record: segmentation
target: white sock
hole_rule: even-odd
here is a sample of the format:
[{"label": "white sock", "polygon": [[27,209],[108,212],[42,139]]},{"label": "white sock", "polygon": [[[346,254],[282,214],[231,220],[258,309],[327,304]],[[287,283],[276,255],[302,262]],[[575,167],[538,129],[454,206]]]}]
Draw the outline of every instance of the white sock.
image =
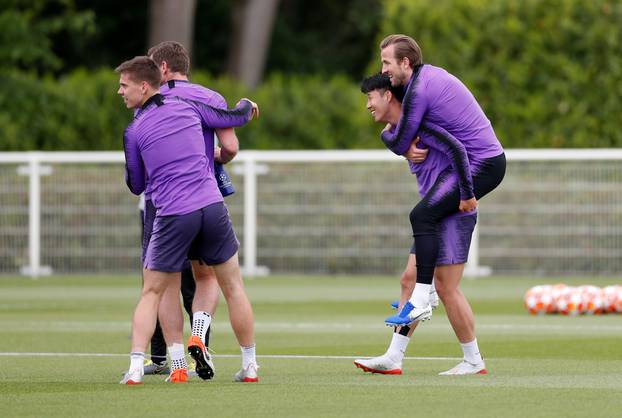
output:
[{"label": "white sock", "polygon": [[207,331],[211,323],[211,317],[209,313],[204,311],[198,311],[193,313],[192,336],[196,336],[200,337],[202,342],[205,343],[205,339]]},{"label": "white sock", "polygon": [[463,343],[460,344],[464,354],[464,360],[470,363],[474,364],[478,364],[484,361],[481,356],[478,348],[477,339],[475,339],[468,343],[463,344]]},{"label": "white sock", "polygon": [[169,354],[171,359],[171,370],[182,369],[186,369],[188,368],[185,356],[184,344],[175,343],[168,347]]},{"label": "white sock", "polygon": [[255,344],[251,345],[252,346],[246,347],[240,346],[242,355],[242,368],[245,369],[247,368],[249,364],[253,363],[256,364],[256,348]]},{"label": "white sock", "polygon": [[142,375],[143,373],[144,375],[144,367],[145,353],[141,352],[131,352],[130,355],[130,364],[129,371],[130,373],[134,371],[140,371]]},{"label": "white sock", "polygon": [[413,292],[409,301],[412,305],[418,308],[422,308],[426,307],[429,303],[429,299],[430,289],[432,285],[424,284],[417,283],[414,288]]},{"label": "white sock", "polygon": [[391,342],[387,350],[386,355],[392,360],[398,362],[402,362],[405,355],[406,350],[410,340],[410,338],[406,336],[402,335],[398,332],[394,332],[392,338]]}]

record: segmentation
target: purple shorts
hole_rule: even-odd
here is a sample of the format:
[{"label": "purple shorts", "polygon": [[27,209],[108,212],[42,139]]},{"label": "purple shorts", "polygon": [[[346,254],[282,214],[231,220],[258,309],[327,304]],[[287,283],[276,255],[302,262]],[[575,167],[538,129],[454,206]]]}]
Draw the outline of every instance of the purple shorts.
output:
[{"label": "purple shorts", "polygon": [[[477,212],[473,213],[458,213],[445,218],[442,222],[439,229],[439,253],[436,266],[446,265],[462,264],[467,262],[471,241],[472,235],[477,219]],[[415,244],[413,240],[413,244],[410,253],[416,254]]]},{"label": "purple shorts", "polygon": [[145,207],[142,216],[143,233],[142,240],[142,252],[141,261],[144,266],[147,248],[150,240],[154,222],[156,215],[156,209],[151,199],[145,199]]},{"label": "purple shorts", "polygon": [[[186,259],[199,260],[208,265],[215,265],[223,263],[231,258],[239,250],[239,243],[232,226],[226,206],[222,201],[184,215],[156,216],[154,220],[150,238],[148,242],[144,256],[143,266],[151,270],[166,272],[179,272],[183,270]],[[145,231],[147,226],[145,222]]]}]

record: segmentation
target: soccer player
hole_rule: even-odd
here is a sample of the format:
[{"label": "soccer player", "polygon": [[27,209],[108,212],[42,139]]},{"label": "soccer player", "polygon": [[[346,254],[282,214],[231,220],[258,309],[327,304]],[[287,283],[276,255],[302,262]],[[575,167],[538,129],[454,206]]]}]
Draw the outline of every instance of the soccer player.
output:
[{"label": "soccer player", "polygon": [[[484,362],[479,352],[475,332],[473,311],[459,287],[459,283],[467,260],[471,239],[477,216],[476,211],[455,213],[442,220],[439,235],[439,255],[435,272],[435,284],[438,294],[443,302],[450,322],[462,347],[464,357],[463,361],[453,368],[439,374],[446,375],[487,374]],[[389,77],[385,74],[377,74],[364,80],[361,85],[361,92],[368,94],[367,107],[376,122],[396,124],[400,116],[402,107],[399,97],[400,90],[392,88]],[[355,365],[367,372],[386,374],[401,374],[404,354],[418,321],[409,326],[395,327],[392,339],[387,351],[383,355],[369,359],[356,359]],[[412,173],[416,175],[420,194],[425,195],[450,163],[448,158],[442,153],[434,149],[430,149],[424,161],[416,164],[412,160],[421,161],[414,156],[418,153],[417,145],[421,140],[412,142],[406,155]],[[416,282],[416,245],[413,243],[404,273],[401,278],[401,290],[400,307],[409,299]],[[424,139],[427,134],[421,133]]]},{"label": "soccer player", "polygon": [[[232,228],[230,219],[210,168],[213,162],[206,154],[202,127],[223,128],[243,125],[258,114],[258,106],[248,99],[242,99],[233,111],[218,109],[202,103],[175,97],[166,98],[159,93],[161,74],[157,65],[150,57],[137,57],[121,64],[116,70],[120,75],[119,92],[128,108],[138,110],[124,133],[124,148],[126,159],[126,180],[129,190],[137,195],[148,190],[156,210],[152,233],[146,252],[143,274],[143,290],[134,314],[132,334],[132,350],[129,370],[120,384],[142,384],[144,352],[153,333],[160,303],[179,296],[168,291],[170,281],[177,280],[187,257],[193,260],[193,268],[200,273],[202,264],[212,265],[229,307],[231,324],[241,347],[253,347],[252,352],[243,352],[243,368],[237,375],[243,375],[245,381],[257,381],[252,308],[244,290],[238,259],[239,244]],[[171,368],[170,382],[185,382],[187,378],[187,367],[183,348],[181,312],[177,303],[177,310],[160,310],[161,323],[169,348]]]},{"label": "soccer player", "polygon": [[[215,373],[213,361],[208,351],[209,343],[210,324],[218,303],[220,292],[215,272],[210,266],[204,266],[203,275],[195,280],[191,266],[186,266],[182,272],[181,289],[184,307],[191,317],[192,327],[192,334],[187,344],[189,353],[195,361],[197,375],[204,379],[211,379]],[[174,96],[205,103],[217,108],[226,109],[227,105],[223,97],[217,92],[190,82],[188,78],[190,59],[186,50],[179,42],[165,41],[149,49],[148,54],[158,65],[162,76],[161,81],[160,92],[164,97]],[[203,134],[206,153],[209,159],[219,164],[227,163],[235,157],[239,149],[239,143],[233,128],[215,129],[203,125]],[[152,358],[154,357],[154,348],[164,353],[164,361],[166,361],[163,337],[157,326],[151,342]],[[152,209],[145,212],[147,224],[152,224],[156,212],[150,201],[150,196],[146,196],[146,207]],[[221,146],[215,149],[214,132],[218,136]],[[178,283],[171,282],[170,293],[175,293]],[[214,172],[214,166],[207,167],[218,181],[219,177]],[[144,245],[145,250],[149,240],[147,236]]]},{"label": "soccer player", "polygon": [[504,151],[488,119],[471,93],[463,83],[444,69],[427,64],[423,64],[421,50],[415,40],[405,35],[390,35],[380,43],[382,72],[388,75],[393,86],[405,86],[402,113],[398,123],[387,128],[380,134],[385,146],[398,155],[404,155],[409,149],[417,133],[426,135],[421,139],[428,147],[436,149],[448,157],[450,164],[410,213],[410,219],[417,250],[416,265],[417,276],[416,285],[410,298],[396,315],[388,317],[384,322],[388,325],[407,325],[420,320],[430,319],[432,313],[429,301],[429,292],[439,253],[439,226],[443,219],[459,211],[468,212],[476,209],[477,201],[497,187],[504,177],[506,164]]}]

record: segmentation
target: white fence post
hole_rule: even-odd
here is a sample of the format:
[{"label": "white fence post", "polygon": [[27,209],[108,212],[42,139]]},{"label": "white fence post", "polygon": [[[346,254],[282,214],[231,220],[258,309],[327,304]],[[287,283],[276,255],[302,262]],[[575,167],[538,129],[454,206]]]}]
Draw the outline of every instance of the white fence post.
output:
[{"label": "white fence post", "polygon": [[269,272],[267,267],[257,266],[257,175],[262,174],[267,172],[267,167],[263,166],[258,166],[255,158],[251,155],[243,161],[244,189],[244,241],[243,245],[244,251],[244,255],[243,274],[247,276],[266,276]]},{"label": "white fence post", "polygon": [[21,268],[22,274],[34,277],[51,274],[51,268],[48,266],[41,266],[41,200],[40,179],[41,175],[51,174],[51,169],[49,166],[42,169],[39,153],[29,153],[29,157],[28,166],[23,166],[18,168],[18,173],[22,175],[29,175],[29,181],[29,265]]}]

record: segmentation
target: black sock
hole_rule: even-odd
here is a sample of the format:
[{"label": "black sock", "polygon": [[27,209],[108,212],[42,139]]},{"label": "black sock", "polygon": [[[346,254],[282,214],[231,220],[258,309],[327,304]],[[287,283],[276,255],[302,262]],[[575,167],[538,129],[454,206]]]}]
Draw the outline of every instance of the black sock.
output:
[{"label": "black sock", "polygon": [[411,328],[408,326],[402,326],[399,332],[400,335],[405,336],[407,337],[409,332]]}]

